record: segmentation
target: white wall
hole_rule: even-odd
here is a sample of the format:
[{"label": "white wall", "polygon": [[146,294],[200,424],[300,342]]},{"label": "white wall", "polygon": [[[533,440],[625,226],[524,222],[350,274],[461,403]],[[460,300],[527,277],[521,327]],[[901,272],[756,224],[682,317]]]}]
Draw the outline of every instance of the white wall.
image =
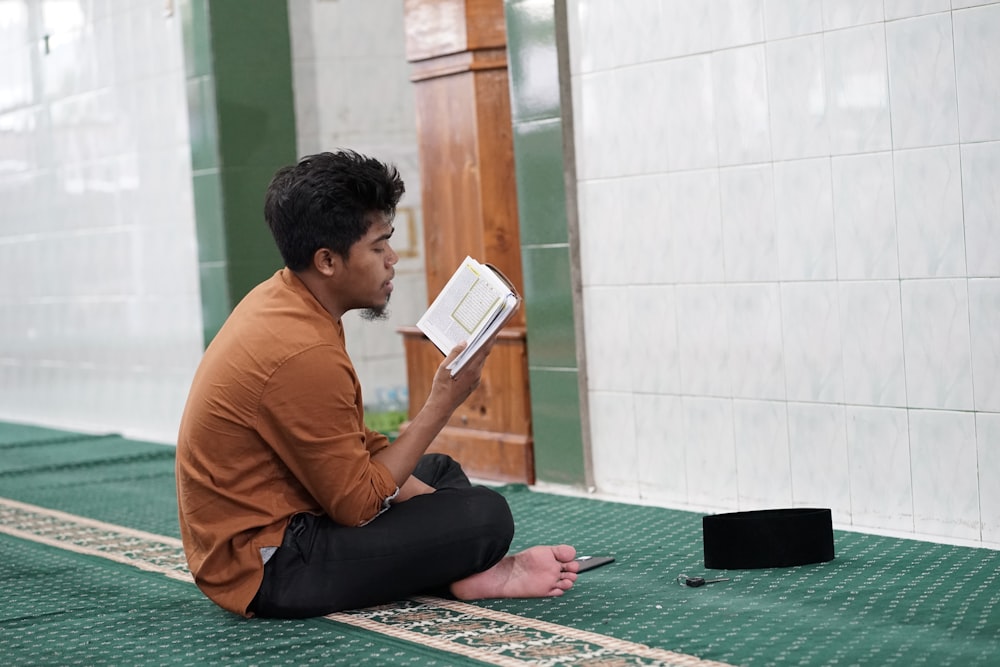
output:
[{"label": "white wall", "polygon": [[[202,328],[180,17],[169,2],[142,0],[2,0],[0,8],[0,174],[0,419],[90,431],[112,431],[163,442],[173,442],[189,384],[202,352]],[[387,2],[289,0],[300,154],[347,146],[398,164],[407,184],[393,245],[407,255],[399,263],[390,321],[375,324],[348,317],[348,335],[369,404],[380,407],[406,403],[405,358],[397,327],[414,323],[426,305],[414,104],[405,55],[402,0]]]},{"label": "white wall", "polygon": [[413,84],[409,81],[410,65],[406,62],[403,0],[340,0],[333,2],[318,0],[289,0],[299,155],[304,155],[346,147],[397,165],[406,184],[406,192],[399,206],[392,245],[402,257],[397,265],[389,320],[375,323],[364,321],[354,312],[345,316],[345,330],[351,355],[362,382],[366,406],[370,410],[406,408],[407,392],[405,355],[398,327],[413,325],[427,306],[421,212],[421,199]]},{"label": "white wall", "polygon": [[172,443],[191,376],[202,351],[202,339],[186,104],[179,17],[165,15],[165,3],[142,0],[3,0],[0,9],[0,211],[0,420],[34,423],[84,430],[113,431]]},{"label": "white wall", "polygon": [[593,459],[599,492],[704,512],[788,506],[830,506],[839,526],[1000,547],[1000,143],[1000,3],[953,0],[568,0]]}]

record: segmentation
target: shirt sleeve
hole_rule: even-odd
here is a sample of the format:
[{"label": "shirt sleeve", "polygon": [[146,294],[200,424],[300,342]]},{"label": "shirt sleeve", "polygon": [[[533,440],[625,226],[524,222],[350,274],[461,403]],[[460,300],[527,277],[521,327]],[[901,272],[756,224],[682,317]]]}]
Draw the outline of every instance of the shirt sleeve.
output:
[{"label": "shirt sleeve", "polygon": [[369,429],[365,425],[366,437],[366,447],[371,455],[375,454],[389,446],[389,439],[385,434]]},{"label": "shirt sleeve", "polygon": [[346,352],[334,345],[320,345],[300,353],[283,363],[270,377],[261,396],[257,427],[262,438],[267,441],[294,476],[333,520],[342,525],[357,526],[369,522],[387,507],[399,489],[387,468],[370,457],[389,443],[372,436],[363,421],[360,386]]}]

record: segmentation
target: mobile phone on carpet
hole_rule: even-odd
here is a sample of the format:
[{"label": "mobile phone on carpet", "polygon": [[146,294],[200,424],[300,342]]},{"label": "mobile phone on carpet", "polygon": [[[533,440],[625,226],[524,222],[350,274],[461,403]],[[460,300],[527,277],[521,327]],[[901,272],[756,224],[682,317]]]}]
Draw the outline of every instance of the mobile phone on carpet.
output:
[{"label": "mobile phone on carpet", "polygon": [[611,556],[580,556],[575,559],[580,565],[578,572],[583,572],[604,565],[614,562],[615,558]]}]

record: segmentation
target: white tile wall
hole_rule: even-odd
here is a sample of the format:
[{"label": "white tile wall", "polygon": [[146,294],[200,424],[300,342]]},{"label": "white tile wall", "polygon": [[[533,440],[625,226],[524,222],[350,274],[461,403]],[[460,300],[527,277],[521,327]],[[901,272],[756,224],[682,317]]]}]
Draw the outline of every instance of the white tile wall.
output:
[{"label": "white tile wall", "polygon": [[811,505],[831,507],[839,525],[1000,547],[1000,351],[1000,114],[1000,2],[953,0],[640,0],[568,0],[584,310],[594,475],[598,491],[686,508],[728,510]]},{"label": "white tile wall", "polygon": [[829,31],[880,21],[884,18],[882,2],[878,0],[823,0],[823,29]]},{"label": "white tile wall", "polygon": [[[669,202],[669,217],[668,224],[673,234],[672,248],[675,280],[682,283],[715,283],[725,279],[724,251],[722,231],[720,181],[718,169],[671,172],[667,182],[667,190]],[[626,279],[631,270],[626,266],[619,266],[618,270]],[[601,262],[607,263],[607,253],[603,254]],[[605,244],[605,253],[609,247]]]},{"label": "white tile wall", "polygon": [[958,276],[966,274],[966,259],[962,202],[959,146],[952,145],[928,148],[896,151],[894,155],[897,240],[901,278],[920,278]]},{"label": "white tile wall", "polygon": [[774,170],[779,278],[785,280],[831,280],[837,278],[830,158],[821,158],[778,162],[773,165]]},{"label": "white tile wall", "polygon": [[977,444],[975,414],[968,412],[911,410],[909,414],[910,430],[910,449],[915,530],[919,533],[974,540],[982,538],[979,475],[977,468]]},{"label": "white tile wall", "polygon": [[[619,489],[619,495],[633,499],[639,499],[639,442],[637,436],[637,420],[632,395],[624,392],[610,392],[595,390],[590,395],[591,408],[594,412],[590,422],[593,436],[604,442],[618,442],[616,448],[602,447],[593,451],[594,483],[599,489]],[[669,465],[660,471],[664,474],[683,474],[686,480],[687,474],[675,466]],[[643,417],[648,420],[648,412]],[[648,430],[648,425],[644,423],[644,427]]]},{"label": "white tile wall", "polygon": [[786,395],[785,357],[782,339],[781,304],[781,293],[777,284],[768,282],[730,285],[725,290],[730,301],[727,316],[727,323],[739,323],[739,327],[730,325],[727,355],[732,395],[737,398],[754,399],[784,399]]},{"label": "white tile wall", "polygon": [[837,155],[863,153],[889,149],[891,145],[888,86],[884,64],[886,60],[885,32],[882,23],[877,23],[831,32],[824,36],[824,58],[827,81],[828,122],[831,153]]},{"label": "white tile wall", "polygon": [[[633,395],[635,416],[636,463],[638,474],[638,490],[640,497],[649,501],[670,504],[686,503],[687,498],[686,447],[682,431],[672,425],[681,424],[683,417],[681,400],[678,396],[661,393],[647,394],[637,393]],[[643,443],[656,443],[655,447]]]},{"label": "white tile wall", "polygon": [[823,31],[823,0],[764,0],[765,40],[773,41]]},{"label": "white tile wall", "polygon": [[976,414],[976,436],[977,442],[981,513],[983,542],[1000,549],[1000,485],[995,483],[1000,477],[1000,414],[980,412]]},{"label": "white tile wall", "polygon": [[779,275],[777,225],[775,209],[774,174],[770,163],[720,169],[720,191],[725,277],[729,282],[750,282],[776,280]]},{"label": "white tile wall", "polygon": [[977,410],[1000,413],[1000,330],[1000,281],[987,279],[973,279],[968,281],[973,377],[974,405]]},{"label": "white tile wall", "polygon": [[164,3],[10,0],[0,8],[0,178],[0,419],[99,431],[112,431],[173,443],[190,379],[202,351],[201,318],[179,16],[164,15]]},{"label": "white tile wall", "polygon": [[771,156],[770,131],[768,124],[768,105],[765,49],[760,43],[742,48],[736,48],[713,53],[711,59],[712,66],[713,100],[716,106],[717,122],[718,159],[721,165],[738,165],[768,161]]},{"label": "white tile wall", "polygon": [[[965,238],[966,264],[969,276],[984,277],[1000,275],[1000,225],[996,224],[1000,217],[1000,141],[962,145],[961,150],[962,171],[961,175]],[[1000,130],[995,135],[1000,136]]]},{"label": "white tile wall", "polygon": [[911,407],[939,409],[973,410],[972,366],[967,281],[958,279],[906,281],[901,283],[904,354],[908,403]]},{"label": "white tile wall", "polygon": [[958,112],[951,13],[939,13],[885,23],[892,124],[893,148],[899,149],[955,143],[958,139]]},{"label": "white tile wall", "polygon": [[627,295],[628,356],[629,360],[628,374],[631,379],[631,389],[637,392],[660,394],[678,394],[680,389],[680,365],[677,332],[677,308],[674,285],[642,285],[628,288]]},{"label": "white tile wall", "polygon": [[783,402],[734,400],[733,407],[734,444],[736,451],[738,506],[759,508],[777,508],[789,506],[792,501],[792,484],[787,407]]},{"label": "white tile wall", "polygon": [[[6,0],[0,7],[0,176],[0,262],[5,280],[0,283],[0,418],[85,429],[122,431],[167,442],[173,441],[190,379],[201,353],[202,335],[180,17],[165,11],[166,3],[141,0]],[[423,264],[419,173],[412,85],[404,53],[402,3],[308,1],[289,3],[295,74],[296,106],[300,154],[348,146],[398,164],[408,186],[398,221],[397,250],[413,250],[399,262],[390,320],[373,324],[351,317],[347,323],[349,340],[370,403],[406,404],[405,359],[397,327],[415,322],[426,303]],[[414,227],[401,227],[412,216]]]},{"label": "white tile wall", "polygon": [[1000,31],[1000,5],[991,5],[954,13],[953,29],[954,33],[960,131],[962,142],[970,142],[994,140],[1000,135],[1000,115],[996,112],[1000,105],[1000,86],[982,84],[1000,80],[1000,55],[994,42],[996,34]]},{"label": "white tile wall", "polygon": [[789,400],[829,403],[842,403],[844,399],[844,384],[842,330],[837,284],[832,281],[781,283],[783,348],[785,359],[786,392]]},{"label": "white tile wall", "polygon": [[684,470],[687,481],[688,501],[698,506],[724,509],[736,504],[738,492],[736,452],[733,427],[733,404],[731,400],[705,397],[683,397],[681,401],[682,409],[682,425],[686,450]]},{"label": "white tile wall", "polygon": [[839,284],[841,339],[844,380],[844,399],[847,404],[866,406],[904,407],[907,405],[906,376],[900,291],[898,281],[844,281]]},{"label": "white tile wall", "polygon": [[910,452],[907,413],[905,409],[850,406],[846,410],[847,437],[851,496],[851,521],[855,526],[888,529],[901,532],[914,532],[913,495],[911,477]]},{"label": "white tile wall", "polygon": [[816,34],[767,43],[768,106],[770,110],[770,129],[772,158],[776,160],[787,160],[825,155],[829,154],[830,138],[827,126],[827,95],[824,79],[823,36]]},{"label": "white tile wall", "polygon": [[703,396],[731,396],[731,380],[729,370],[729,354],[728,295],[724,286],[715,284],[709,285],[698,285],[684,284],[677,287],[678,352],[680,359],[681,392],[686,395]]},{"label": "white tile wall", "polygon": [[830,403],[793,403],[787,404],[791,470],[792,504],[831,508],[835,523],[848,523],[851,519],[851,493],[852,489],[846,423],[846,410],[843,405]]},{"label": "white tile wall", "polygon": [[626,392],[632,389],[632,373],[629,348],[630,341],[628,288],[606,287],[584,288],[585,318],[585,328],[594,333],[586,338],[586,349],[588,356],[595,357],[605,356],[607,350],[623,350],[620,355],[606,355],[614,357],[614,362],[595,365],[591,369],[588,381],[591,391],[615,391]]},{"label": "white tile wall", "polygon": [[893,172],[893,157],[890,151],[833,157],[831,161],[832,190],[838,278],[843,280],[860,279],[894,279],[899,277],[899,257],[897,243]]}]

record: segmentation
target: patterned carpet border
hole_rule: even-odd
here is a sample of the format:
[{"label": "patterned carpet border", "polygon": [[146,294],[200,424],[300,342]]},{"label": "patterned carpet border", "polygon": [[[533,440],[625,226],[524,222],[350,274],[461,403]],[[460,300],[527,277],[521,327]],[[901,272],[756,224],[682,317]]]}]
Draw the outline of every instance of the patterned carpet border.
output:
[{"label": "patterned carpet border", "polygon": [[[582,667],[728,667],[724,664],[564,626],[479,607],[474,605],[431,597],[417,597],[400,603],[328,615],[329,620],[502,667],[562,667],[571,665]],[[0,497],[0,532],[19,538],[117,562],[191,583],[180,540],[124,527]]]},{"label": "patterned carpet border", "polygon": [[148,571],[161,573],[172,578],[193,583],[179,539],[153,534],[0,497],[0,532],[16,537],[83,554],[100,557]]},{"label": "patterned carpet border", "polygon": [[726,667],[725,663],[715,662],[555,624],[439,598],[419,596],[408,602],[330,615],[326,618],[451,652],[505,667],[557,667],[565,665],[592,667],[657,666],[672,667]]}]

